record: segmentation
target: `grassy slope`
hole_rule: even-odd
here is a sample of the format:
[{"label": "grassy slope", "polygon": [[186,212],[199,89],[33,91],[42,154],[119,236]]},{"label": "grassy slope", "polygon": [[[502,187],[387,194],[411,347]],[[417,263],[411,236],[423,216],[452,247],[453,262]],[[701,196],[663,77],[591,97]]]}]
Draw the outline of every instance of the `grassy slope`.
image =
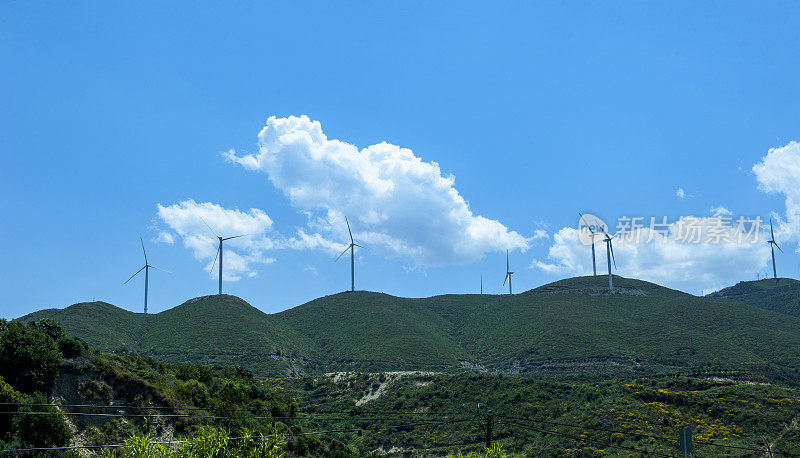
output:
[{"label": "grassy slope", "polygon": [[274,315],[267,315],[234,296],[210,296],[189,301],[175,308],[153,315],[134,314],[104,303],[78,304],[59,311],[44,311],[21,319],[41,318],[45,314],[61,322],[69,333],[86,338],[90,343],[104,349],[128,348],[170,360],[245,365],[262,374],[281,370],[288,362],[267,356],[277,354],[302,358],[299,363],[311,371],[359,368],[352,363],[387,362],[382,368],[409,369],[430,369],[432,364],[457,366],[460,361],[470,361],[492,368],[532,370],[555,364],[576,366],[587,361],[606,368],[622,363],[627,368],[636,360],[649,368],[692,367],[762,368],[795,374],[800,362],[800,318],[790,317],[734,301],[697,297],[638,280],[616,278],[617,294],[606,294],[604,277],[580,277],[557,282],[517,295],[447,295],[421,299],[409,299],[368,292],[344,293],[324,297]]},{"label": "grassy slope", "polygon": [[733,286],[708,295],[707,297],[739,301],[750,305],[800,318],[800,281],[787,278],[779,278],[778,280],[770,279],[741,282]]},{"label": "grassy slope", "polygon": [[26,322],[47,318],[59,321],[69,334],[80,337],[87,341],[90,345],[108,350],[134,350],[138,348],[140,340],[143,336],[143,326],[146,315],[130,312],[110,304],[100,301],[96,302],[78,303],[62,309],[50,309],[32,313],[19,319]]},{"label": "grassy slope", "polygon": [[334,360],[379,360],[406,361],[418,363],[455,363],[461,358],[468,358],[468,354],[449,337],[452,330],[452,323],[427,306],[427,300],[405,299],[377,293],[357,292],[339,294],[318,299],[275,315],[276,320],[314,340],[320,349],[320,353]]},{"label": "grassy slope", "polygon": [[641,296],[623,294],[607,295],[591,295],[602,290],[596,279],[588,277],[561,281],[512,297],[499,297],[495,307],[489,307],[469,319],[463,330],[463,340],[467,348],[489,360],[500,360],[509,355],[536,360],[551,358],[620,357],[636,358],[681,364],[686,361],[693,339],[695,352],[691,358],[695,363],[709,364],[717,360],[737,364],[762,364],[767,360],[781,364],[797,366],[800,362],[796,348],[800,344],[799,319],[786,320],[783,316],[734,302],[700,298],[637,280],[617,279],[616,285],[621,288],[638,289],[648,295]]}]

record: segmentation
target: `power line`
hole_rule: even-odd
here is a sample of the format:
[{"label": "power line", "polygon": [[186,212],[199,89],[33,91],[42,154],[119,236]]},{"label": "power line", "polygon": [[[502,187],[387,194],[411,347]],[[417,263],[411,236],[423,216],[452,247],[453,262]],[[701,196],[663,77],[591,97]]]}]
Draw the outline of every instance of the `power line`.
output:
[{"label": "power line", "polygon": [[[309,417],[273,416],[222,416],[208,415],[186,414],[145,414],[123,413],[102,413],[80,412],[56,411],[52,412],[44,411],[0,411],[0,414],[17,415],[53,415],[76,416],[101,417],[137,417],[146,418],[150,417],[163,418],[189,418],[214,419],[239,419],[268,420],[314,420],[337,421],[395,421],[403,417]],[[417,422],[426,423],[431,423],[450,420],[448,419],[418,419]]]},{"label": "power line", "polygon": [[608,447],[617,448],[634,452],[670,458],[674,458],[674,456],[652,451],[654,452],[619,445],[608,442],[562,433],[555,431],[540,429],[514,421],[508,422],[509,423],[525,429],[546,434],[550,434],[564,437],[586,442],[593,442]]},{"label": "power line", "polygon": [[[538,420],[527,418],[498,415],[497,417],[516,420],[528,421],[566,427],[592,430],[594,431],[605,432],[660,439],[666,440],[674,444],[676,441],[672,438],[664,436],[650,435],[633,431],[622,431],[580,426],[542,420]],[[694,440],[693,442],[698,445],[705,445],[743,450],[763,453],[765,450],[726,444],[721,444],[705,441],[698,441]],[[778,453],[785,456],[796,456],[800,457],[800,455],[787,452],[780,452],[774,451],[771,453]],[[521,425],[515,422],[509,422],[516,424]]]},{"label": "power line", "polygon": [[554,426],[560,426],[581,429],[586,429],[595,431],[604,432],[624,434],[665,440],[675,442],[672,438],[664,436],[650,435],[633,431],[625,431],[611,430],[586,426],[574,425],[543,420],[538,420],[530,418],[519,417],[496,414],[495,416],[508,419],[553,425]]},{"label": "power line", "polygon": [[[536,419],[511,416],[507,416],[496,414],[497,417],[524,421],[528,421],[536,423],[541,423],[559,426],[582,429],[586,429],[595,431],[621,434],[666,440],[672,443],[676,443],[676,440],[670,437],[646,434],[628,430],[629,431],[613,430],[575,425]],[[764,452],[764,450],[725,444],[720,444],[707,441],[693,441],[697,444],[708,445],[712,446],[733,448],[750,451]],[[785,454],[788,456],[800,456],[800,455],[790,454]]]},{"label": "power line", "polygon": [[[188,411],[195,411],[254,412],[272,410],[259,407],[245,408],[198,407],[145,406],[100,404],[60,404],[0,402],[0,406],[25,406],[48,407],[87,408],[118,409],[161,410]],[[323,414],[365,414],[418,415],[448,415],[435,412],[417,412],[382,410],[335,410],[326,411],[305,409],[307,410],[293,410],[297,413]]]}]

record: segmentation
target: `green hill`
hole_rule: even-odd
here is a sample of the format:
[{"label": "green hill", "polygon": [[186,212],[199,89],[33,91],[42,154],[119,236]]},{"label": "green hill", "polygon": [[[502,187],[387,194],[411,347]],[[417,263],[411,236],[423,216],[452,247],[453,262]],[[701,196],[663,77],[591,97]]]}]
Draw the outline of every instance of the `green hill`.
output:
[{"label": "green hill", "polygon": [[611,373],[651,373],[711,369],[745,369],[800,382],[800,319],[729,299],[694,296],[646,282],[616,277],[614,294],[607,292],[604,277],[582,277],[563,280],[517,295],[449,295],[412,299],[367,292],[343,293],[321,298],[271,316],[232,296],[208,296],[191,300],[177,307],[154,315],[134,314],[104,303],[78,304],[59,310],[40,311],[20,319],[26,321],[47,317],[60,321],[67,331],[105,350],[131,350],[173,362],[242,365],[261,373],[317,373],[340,370],[378,370],[401,369],[450,370],[466,367],[487,371],[524,372],[559,376],[606,376]]},{"label": "green hill", "polygon": [[800,318],[800,281],[787,278],[767,279],[757,281],[746,281],[710,294],[707,297],[739,301],[750,305]]}]

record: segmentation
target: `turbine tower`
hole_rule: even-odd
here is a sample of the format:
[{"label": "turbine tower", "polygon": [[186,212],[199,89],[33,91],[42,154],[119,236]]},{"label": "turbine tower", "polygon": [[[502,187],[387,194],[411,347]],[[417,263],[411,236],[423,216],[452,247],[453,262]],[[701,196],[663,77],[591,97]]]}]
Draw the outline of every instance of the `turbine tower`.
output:
[{"label": "turbine tower", "polygon": [[580,218],[583,221],[590,233],[591,241],[592,256],[593,266],[593,275],[597,277],[596,263],[595,248],[594,239],[596,235],[601,235],[593,231],[590,225],[586,224],[586,222],[583,215],[579,212]]},{"label": "turbine tower", "polygon": [[345,215],[349,235],[351,242],[345,250],[336,258],[335,262],[345,254],[349,249],[351,256],[351,292],[354,291],[354,247],[363,247],[355,243],[353,237],[349,223],[349,221]]},{"label": "turbine tower", "polygon": [[145,261],[145,265],[141,268],[135,273],[127,280],[122,284],[126,284],[143,270],[145,271],[145,282],[144,305],[144,313],[147,314],[148,310],[148,291],[149,273],[149,269],[151,268],[163,271],[169,273],[169,272],[163,269],[158,268],[149,264],[147,258],[145,249],[141,237],[140,238],[140,242],[142,246]]},{"label": "turbine tower", "polygon": [[604,242],[607,246],[608,278],[609,276],[609,290],[613,292],[613,288],[612,265],[612,261],[613,259],[614,268],[616,268],[615,258],[614,256],[613,249],[612,240],[614,236],[610,236],[604,229],[603,232],[605,236]]},{"label": "turbine tower", "polygon": [[482,296],[483,292],[483,289],[482,274],[480,277],[480,293]]},{"label": "turbine tower", "polygon": [[245,236],[248,234],[239,235],[228,237],[222,237],[217,234],[205,221],[201,216],[200,219],[208,228],[218,239],[218,249],[211,267],[210,272],[212,271],[218,257],[220,262],[219,271],[219,283],[218,294],[221,295],[222,294],[223,272],[223,242],[229,240]]},{"label": "turbine tower", "polygon": [[512,293],[512,285],[511,278],[514,273],[515,272],[510,271],[509,257],[508,250],[507,251],[507,263],[506,276],[505,276],[503,285],[505,285],[506,281],[508,281],[509,291],[509,295],[513,294]]},{"label": "turbine tower", "polygon": [[784,251],[780,248],[775,240],[774,235],[772,220],[770,218],[770,223],[771,239],[767,242],[770,244],[772,257],[772,262],[774,279],[777,281],[776,265],[775,260],[774,248],[776,247],[782,252]]}]

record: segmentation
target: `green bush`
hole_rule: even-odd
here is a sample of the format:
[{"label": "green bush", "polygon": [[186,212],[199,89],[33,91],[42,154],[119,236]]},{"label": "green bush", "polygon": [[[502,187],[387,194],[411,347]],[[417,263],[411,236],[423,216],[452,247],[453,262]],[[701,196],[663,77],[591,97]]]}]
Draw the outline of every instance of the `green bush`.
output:
[{"label": "green bush", "polygon": [[84,354],[88,349],[86,342],[79,338],[63,336],[58,341],[58,347],[64,358],[73,358]]},{"label": "green bush", "polygon": [[0,441],[13,444],[12,448],[43,447],[55,447],[68,445],[72,434],[63,416],[57,414],[33,415],[25,413],[32,412],[56,412],[54,407],[30,406],[30,404],[43,404],[47,401],[39,392],[31,396],[25,395],[13,389],[13,387],[0,378],[0,402],[19,404],[2,407],[5,411],[16,412],[13,414],[0,416]]},{"label": "green bush", "polygon": [[209,394],[205,385],[197,380],[189,380],[183,383],[179,383],[176,389],[177,394],[186,402],[197,407],[207,407],[209,400]]},{"label": "green bush", "polygon": [[32,393],[36,391],[47,391],[52,387],[58,374],[59,366],[63,359],[54,339],[48,333],[41,331],[39,325],[30,326],[14,321],[6,324],[0,337],[0,376],[16,389],[24,393]]}]

